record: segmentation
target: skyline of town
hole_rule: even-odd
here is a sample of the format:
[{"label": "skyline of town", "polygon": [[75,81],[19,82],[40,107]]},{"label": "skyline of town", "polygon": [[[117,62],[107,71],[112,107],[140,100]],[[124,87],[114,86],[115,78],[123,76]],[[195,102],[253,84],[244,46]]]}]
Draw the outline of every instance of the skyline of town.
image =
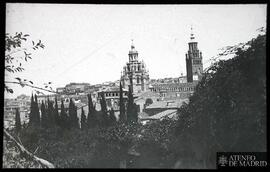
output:
[{"label": "skyline of town", "polygon": [[[149,71],[150,79],[177,77],[181,76],[181,73],[186,76],[185,61],[185,54],[188,48],[188,43],[190,35],[190,26],[193,25],[195,36],[199,43],[198,47],[202,52],[204,68],[210,66],[209,59],[217,54],[219,48],[247,41],[255,36],[257,28],[265,26],[266,22],[266,5],[212,5],[204,6],[194,5],[190,6],[186,5],[156,6],[111,6],[79,5],[73,10],[69,5],[45,4],[7,4],[7,19],[6,32],[14,33],[19,27],[23,33],[29,33],[32,39],[42,39],[46,49],[37,51],[33,54],[33,59],[24,64],[26,70],[18,74],[5,76],[8,79],[12,79],[17,76],[28,79],[43,86],[42,84],[49,81],[53,82],[54,91],[57,87],[62,87],[71,82],[86,82],[92,85],[110,81],[115,81],[120,79],[120,72],[128,60],[128,53],[132,38],[139,53],[139,59],[144,61]],[[10,86],[14,88],[14,94],[5,94],[5,97],[15,97],[22,93],[31,94],[31,89],[18,86]],[[242,33],[231,31],[232,27],[222,27],[217,25],[217,19],[226,26],[234,25],[234,30],[242,30]],[[69,11],[70,13],[69,17],[57,16],[61,12],[65,14]],[[237,12],[233,19],[227,12]],[[50,10],[47,16],[42,15],[46,10]],[[87,20],[90,23],[83,23],[84,28],[78,26]],[[128,15],[124,17],[120,15],[124,13]],[[172,21],[167,21],[168,17],[171,17]],[[252,17],[247,15],[252,11]],[[154,14],[159,10],[161,14]],[[208,13],[203,13],[207,10],[211,11]],[[59,35],[56,36],[55,28]],[[88,34],[84,36],[78,36],[78,35]],[[53,16],[53,20],[48,18]],[[98,16],[103,16],[103,18],[98,18]],[[132,28],[131,23],[135,23]],[[96,28],[91,28],[95,24]],[[64,34],[69,34],[65,38]],[[45,21],[46,25],[41,23]],[[141,16],[137,15],[141,12]],[[62,26],[59,25],[60,20]],[[32,13],[36,14],[34,17]],[[75,29],[68,29],[72,27]]]}]

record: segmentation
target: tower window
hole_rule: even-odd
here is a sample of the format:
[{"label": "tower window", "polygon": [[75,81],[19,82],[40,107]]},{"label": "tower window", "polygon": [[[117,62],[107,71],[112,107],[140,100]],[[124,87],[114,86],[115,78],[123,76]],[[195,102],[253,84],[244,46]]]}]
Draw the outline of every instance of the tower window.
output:
[{"label": "tower window", "polygon": [[140,79],[141,78],[137,77],[137,83],[140,83]]}]

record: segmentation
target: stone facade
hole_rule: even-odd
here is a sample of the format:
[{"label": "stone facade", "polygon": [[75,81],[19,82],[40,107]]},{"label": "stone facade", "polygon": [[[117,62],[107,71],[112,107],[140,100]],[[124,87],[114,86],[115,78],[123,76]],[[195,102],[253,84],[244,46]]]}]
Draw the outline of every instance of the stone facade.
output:
[{"label": "stone facade", "polygon": [[133,88],[132,86],[133,92],[134,94],[138,93],[143,92],[148,90],[149,82],[149,74],[143,61],[139,61],[138,58],[138,53],[136,49],[135,51],[135,47],[132,42],[131,49],[128,55],[129,56],[129,60],[123,68],[123,70],[121,73],[121,80],[123,87],[124,88],[128,90],[131,83],[132,81]]},{"label": "stone facade", "polygon": [[160,95],[161,99],[165,100],[168,99],[174,99],[176,98],[181,99],[185,99],[191,96],[193,93],[198,82],[196,81],[189,83],[167,83],[153,84],[150,89],[153,92],[158,92]]}]

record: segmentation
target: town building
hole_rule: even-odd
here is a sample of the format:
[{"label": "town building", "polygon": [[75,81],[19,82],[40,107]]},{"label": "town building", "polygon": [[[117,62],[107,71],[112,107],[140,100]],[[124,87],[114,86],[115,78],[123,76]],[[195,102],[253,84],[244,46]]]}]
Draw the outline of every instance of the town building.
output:
[{"label": "town building", "polygon": [[60,87],[56,89],[57,93],[62,94],[79,94],[84,92],[89,89],[90,85],[89,83],[72,83],[68,84],[64,87]]},{"label": "town building", "polygon": [[22,124],[25,123],[27,123],[29,119],[30,106],[30,102],[31,102],[30,96],[27,96],[23,94],[18,96],[14,99],[4,99],[4,127],[6,128],[10,127],[14,127],[15,121],[15,117],[16,109],[18,109],[19,110]]},{"label": "town building", "polygon": [[[100,100],[102,95],[103,93],[106,101],[107,107],[108,109],[112,108],[116,111],[120,110],[119,109],[120,90],[120,88],[118,87],[107,87],[100,91],[98,91],[98,100]],[[127,100],[128,90],[124,88],[122,89],[123,91],[123,96],[124,100]]]},{"label": "town building", "polygon": [[69,83],[71,84],[67,84],[65,87],[65,88],[67,92],[76,93],[83,92],[87,90],[87,88],[91,85],[88,83]]},{"label": "town building", "polygon": [[149,80],[149,74],[147,70],[146,71],[146,66],[144,62],[138,60],[138,51],[136,50],[134,45],[132,41],[131,49],[129,52],[128,57],[129,55],[129,60],[123,68],[123,70],[121,73],[121,80],[123,87],[124,88],[128,90],[130,85],[132,85],[132,90],[134,94],[135,94],[146,91],[148,90]]},{"label": "town building", "polygon": [[189,97],[194,93],[196,85],[197,85],[198,81],[193,81],[195,82],[187,83],[166,83],[152,84],[150,88],[150,91],[159,93],[161,100],[168,99],[173,99],[175,98],[184,99]]}]

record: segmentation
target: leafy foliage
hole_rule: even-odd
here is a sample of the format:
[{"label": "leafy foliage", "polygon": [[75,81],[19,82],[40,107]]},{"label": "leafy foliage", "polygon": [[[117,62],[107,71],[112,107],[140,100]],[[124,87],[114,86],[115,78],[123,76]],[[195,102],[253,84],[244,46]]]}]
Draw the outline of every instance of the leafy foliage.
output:
[{"label": "leafy foliage", "polygon": [[[178,126],[177,131],[178,138],[185,149],[189,151],[189,155],[192,159],[197,161],[204,160],[200,167],[207,167],[214,168],[215,164],[215,156],[216,152],[232,152],[266,151],[266,72],[266,63],[265,35],[260,35],[248,43],[249,47],[247,50],[238,49],[236,53],[236,57],[226,61],[222,60],[216,63],[208,69],[202,80],[197,86],[194,95],[190,97],[190,101],[188,105],[183,106],[179,112],[181,116]],[[194,150],[194,154],[190,153]]]},{"label": "leafy foliage", "polygon": [[[5,38],[5,71],[11,73],[22,72],[24,69],[22,65],[23,61],[27,62],[27,60],[32,59],[31,55],[32,57],[31,49],[36,50],[40,48],[45,48],[44,44],[43,44],[40,39],[36,44],[33,40],[32,42],[32,46],[28,47],[26,47],[26,43],[28,39],[29,35],[30,34],[23,34],[22,32],[18,33],[16,32],[14,36],[9,34],[10,33],[6,33]],[[22,87],[23,87],[25,82],[33,84],[33,82],[31,81],[27,81],[25,78],[24,80],[18,77],[14,78],[19,82]],[[10,93],[14,93],[12,92],[14,91],[5,84],[5,90]]]},{"label": "leafy foliage", "polygon": [[147,98],[145,102],[145,105],[148,106],[153,103],[153,100],[151,98]]}]

